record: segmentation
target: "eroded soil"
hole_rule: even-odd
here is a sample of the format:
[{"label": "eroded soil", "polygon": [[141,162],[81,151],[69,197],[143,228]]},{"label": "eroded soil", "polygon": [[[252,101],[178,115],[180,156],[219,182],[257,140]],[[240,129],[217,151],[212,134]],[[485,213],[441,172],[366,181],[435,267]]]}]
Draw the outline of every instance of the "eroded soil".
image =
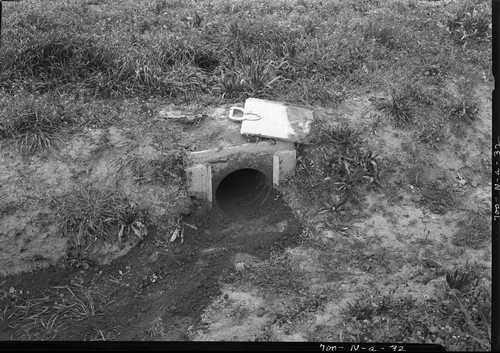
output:
[{"label": "eroded soil", "polygon": [[[184,226],[184,237],[171,243],[169,234],[163,234],[157,229],[151,229],[150,236],[124,256],[107,265],[96,265],[84,271],[71,271],[53,266],[26,274],[8,277],[2,281],[2,286],[15,288],[16,298],[2,301],[3,307],[22,305],[22,298],[37,298],[44,295],[57,297],[58,287],[77,288],[81,286],[87,288],[95,301],[96,313],[82,321],[64,320],[64,328],[57,332],[32,329],[21,333],[15,328],[10,328],[14,320],[1,321],[1,339],[74,340],[90,340],[102,337],[120,340],[149,340],[154,339],[182,341],[188,339],[187,334],[188,327],[197,323],[203,310],[221,291],[219,281],[221,277],[227,276],[248,263],[263,261],[274,251],[282,252],[286,247],[295,245],[299,242],[300,224],[278,193],[274,193],[269,203],[258,212],[243,219],[233,220],[216,209],[202,215],[184,217],[181,222]],[[148,332],[156,324],[163,334]]]}]

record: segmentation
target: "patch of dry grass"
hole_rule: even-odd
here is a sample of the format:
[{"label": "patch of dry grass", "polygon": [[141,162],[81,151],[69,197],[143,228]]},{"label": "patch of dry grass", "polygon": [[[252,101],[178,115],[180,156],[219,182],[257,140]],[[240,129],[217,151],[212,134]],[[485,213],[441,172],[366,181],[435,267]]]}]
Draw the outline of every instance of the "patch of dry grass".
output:
[{"label": "patch of dry grass", "polygon": [[468,247],[475,249],[479,249],[485,245],[491,238],[491,223],[486,212],[479,212],[475,214],[472,214],[468,217],[458,222],[459,229],[453,234],[452,242],[455,246]]},{"label": "patch of dry grass", "polygon": [[57,142],[62,141],[61,131],[77,123],[77,119],[78,109],[75,105],[72,97],[66,96],[57,96],[49,94],[40,95],[36,94],[30,94],[25,91],[21,91],[11,96],[3,95],[0,99],[0,141],[15,144],[19,152],[23,156],[31,156],[39,152],[57,148]]},{"label": "patch of dry grass", "polygon": [[6,294],[9,304],[5,307],[3,315],[5,323],[13,330],[12,339],[17,340],[54,340],[60,331],[64,330],[71,325],[71,321],[82,321],[94,316],[102,315],[105,306],[111,303],[102,303],[103,298],[102,294],[79,285],[70,286],[54,287],[44,293],[43,297],[37,298],[29,298],[13,293]]},{"label": "patch of dry grass", "polygon": [[[79,257],[84,255],[91,244],[99,240],[116,241],[120,242],[127,238],[132,233],[140,239],[147,235],[147,226],[148,219],[147,212],[129,201],[116,190],[99,189],[91,184],[85,184],[67,194],[51,198],[52,206],[56,209],[59,220],[58,229],[62,234],[72,237],[72,248],[77,250],[76,264],[80,264],[81,260]],[[67,259],[74,263],[74,259]]]},{"label": "patch of dry grass", "polygon": [[154,339],[160,338],[164,336],[165,334],[166,325],[163,321],[161,317],[158,317],[147,331],[146,331],[149,336]]}]

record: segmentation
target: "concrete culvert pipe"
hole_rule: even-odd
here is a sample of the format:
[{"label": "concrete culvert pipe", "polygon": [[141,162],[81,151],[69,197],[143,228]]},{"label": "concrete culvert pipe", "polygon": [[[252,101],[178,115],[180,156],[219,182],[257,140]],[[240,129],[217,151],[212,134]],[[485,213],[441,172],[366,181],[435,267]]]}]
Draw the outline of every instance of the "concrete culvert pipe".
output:
[{"label": "concrete culvert pipe", "polygon": [[234,216],[244,216],[250,212],[254,211],[265,205],[269,198],[272,187],[270,180],[259,170],[248,168],[237,170],[229,174],[221,181],[216,190],[215,196],[216,202],[218,207],[227,214]]}]

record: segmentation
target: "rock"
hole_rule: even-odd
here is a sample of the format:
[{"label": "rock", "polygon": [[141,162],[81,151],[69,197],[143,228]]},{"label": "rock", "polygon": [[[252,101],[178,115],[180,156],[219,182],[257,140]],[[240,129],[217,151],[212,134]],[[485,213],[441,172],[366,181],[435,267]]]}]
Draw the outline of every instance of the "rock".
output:
[{"label": "rock", "polygon": [[326,238],[333,238],[335,236],[335,232],[332,230],[326,230],[322,231],[322,236]]},{"label": "rock", "polygon": [[158,252],[156,252],[152,254],[148,259],[149,262],[156,262],[158,259]]},{"label": "rock", "polygon": [[426,267],[434,268],[438,268],[442,266],[438,263],[430,259],[422,259],[422,265],[424,265]]},{"label": "rock", "polygon": [[261,317],[265,314],[265,310],[261,307],[259,307],[256,312],[257,317]]},{"label": "rock", "polygon": [[14,287],[10,287],[9,289],[9,293],[11,294],[15,293],[15,291]]},{"label": "rock", "polygon": [[443,215],[447,212],[445,207],[441,206],[438,206],[434,208],[433,207],[432,212],[439,215]]},{"label": "rock", "polygon": [[446,189],[447,185],[446,187],[446,184],[440,181],[437,181],[435,185],[438,190],[442,190]]}]

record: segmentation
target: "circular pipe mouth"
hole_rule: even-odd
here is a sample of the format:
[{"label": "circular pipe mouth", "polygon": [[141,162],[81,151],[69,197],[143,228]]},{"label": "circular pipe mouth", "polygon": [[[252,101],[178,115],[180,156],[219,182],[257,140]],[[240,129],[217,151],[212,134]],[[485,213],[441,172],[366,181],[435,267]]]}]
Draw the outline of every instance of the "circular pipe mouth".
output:
[{"label": "circular pipe mouth", "polygon": [[235,216],[243,215],[256,211],[266,203],[269,197],[272,187],[267,177],[261,172],[255,169],[246,168],[237,170],[227,175],[220,183],[216,190],[215,195],[216,202],[219,208],[227,214]]}]

